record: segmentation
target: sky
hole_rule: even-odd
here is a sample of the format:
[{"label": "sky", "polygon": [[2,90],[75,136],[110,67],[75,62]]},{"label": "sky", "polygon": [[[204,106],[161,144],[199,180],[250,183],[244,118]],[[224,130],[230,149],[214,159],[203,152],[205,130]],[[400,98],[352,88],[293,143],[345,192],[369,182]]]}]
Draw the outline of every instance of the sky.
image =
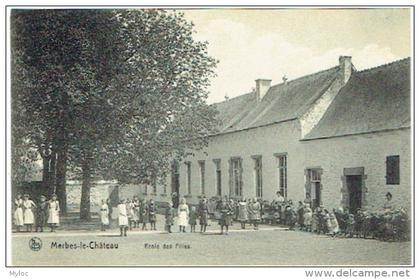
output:
[{"label": "sky", "polygon": [[219,61],[216,71],[217,77],[213,79],[209,91],[208,104],[223,101],[226,95],[230,98],[250,92],[255,86],[255,80],[259,78],[272,79],[272,84],[280,83],[284,75],[290,80],[336,66],[340,55],[352,56],[353,63],[357,70],[362,70],[411,56],[411,10],[407,8],[349,9],[294,9],[201,9],[184,11],[186,19],[195,23],[195,40],[208,41],[208,53]]}]

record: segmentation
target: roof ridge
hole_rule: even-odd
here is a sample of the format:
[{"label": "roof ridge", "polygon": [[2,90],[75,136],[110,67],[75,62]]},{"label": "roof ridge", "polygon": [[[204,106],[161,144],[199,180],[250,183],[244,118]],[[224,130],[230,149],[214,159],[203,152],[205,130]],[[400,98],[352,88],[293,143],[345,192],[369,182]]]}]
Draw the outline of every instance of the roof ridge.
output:
[{"label": "roof ridge", "polygon": [[364,69],[360,71],[356,71],[356,73],[362,73],[373,70],[385,67],[393,66],[391,65],[399,63],[406,61],[404,60],[411,60],[411,56],[407,57],[396,60],[383,64],[369,68]]},{"label": "roof ridge", "polygon": [[[289,81],[287,81],[287,84],[289,84],[293,82],[316,75],[321,74],[325,72],[330,71],[337,68],[338,70],[339,66],[335,66],[327,69],[321,70],[320,71],[309,74],[293,79]],[[278,87],[276,86],[284,85],[283,81],[282,83],[280,83],[270,86],[270,90],[273,87]]]},{"label": "roof ridge", "polygon": [[237,99],[241,97],[243,97],[247,95],[253,94],[255,93],[251,91],[251,92],[246,93],[232,97],[233,98],[229,98],[222,101],[216,102],[209,105],[217,105],[222,103],[226,103],[232,100]]},{"label": "roof ridge", "polygon": [[[336,66],[332,67],[322,70],[309,74],[293,79],[287,82],[289,84],[293,82],[295,82],[304,78],[307,78],[316,75],[321,74],[325,72],[330,71],[334,69],[339,68],[339,66]],[[249,94],[253,94],[254,93],[252,90],[251,92],[245,93],[219,102],[212,103],[211,105],[215,105],[223,103],[228,102],[237,98],[242,97]],[[275,84],[270,86],[269,90],[270,90],[275,87],[280,87],[278,86],[284,85],[284,82],[280,82],[282,83]]]}]

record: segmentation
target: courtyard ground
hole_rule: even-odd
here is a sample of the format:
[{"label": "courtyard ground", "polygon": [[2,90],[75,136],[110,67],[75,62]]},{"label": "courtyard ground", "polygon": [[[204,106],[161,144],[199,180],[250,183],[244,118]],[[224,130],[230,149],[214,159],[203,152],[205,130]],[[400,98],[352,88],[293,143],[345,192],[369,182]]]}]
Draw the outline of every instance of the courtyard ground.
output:
[{"label": "courtyard ground", "polygon": [[[52,233],[14,233],[12,237],[12,257],[13,265],[22,266],[35,266],[55,265],[59,266],[114,265],[284,265],[411,265],[411,242],[383,242],[375,240],[365,239],[332,238],[327,236],[297,231],[288,231],[286,228],[264,225],[257,232],[248,226],[246,230],[241,230],[236,224],[231,230],[229,235],[218,235],[219,227],[213,222],[206,234],[192,233],[179,233],[177,225],[173,227],[174,233],[170,234],[162,231],[163,220],[158,218],[158,231],[129,231],[127,237],[119,237],[119,231],[115,228],[104,232],[89,230],[63,230]],[[30,239],[35,236],[42,240],[42,248],[38,251],[32,251],[29,244]],[[118,245],[118,249],[90,249],[96,244]],[[79,248],[69,249],[70,243]]]}]

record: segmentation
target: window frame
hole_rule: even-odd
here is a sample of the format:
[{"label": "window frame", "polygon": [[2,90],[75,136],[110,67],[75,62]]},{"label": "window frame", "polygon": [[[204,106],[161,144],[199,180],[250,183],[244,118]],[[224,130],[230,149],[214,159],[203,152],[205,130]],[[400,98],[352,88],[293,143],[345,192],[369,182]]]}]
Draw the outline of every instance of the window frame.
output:
[{"label": "window frame", "polygon": [[[400,155],[388,155],[390,156],[386,156],[385,168],[385,173],[386,185],[400,185],[400,177],[401,179],[400,172]],[[393,168],[395,169],[390,169]]]},{"label": "window frame", "polygon": [[286,153],[275,153],[274,156],[276,157],[277,163],[277,169],[278,169],[277,173],[278,185],[278,189],[283,197],[287,200],[288,176],[288,170],[287,172],[288,166],[288,154]]},{"label": "window frame", "polygon": [[198,160],[199,169],[200,185],[200,193],[201,195],[205,195],[205,160]]}]

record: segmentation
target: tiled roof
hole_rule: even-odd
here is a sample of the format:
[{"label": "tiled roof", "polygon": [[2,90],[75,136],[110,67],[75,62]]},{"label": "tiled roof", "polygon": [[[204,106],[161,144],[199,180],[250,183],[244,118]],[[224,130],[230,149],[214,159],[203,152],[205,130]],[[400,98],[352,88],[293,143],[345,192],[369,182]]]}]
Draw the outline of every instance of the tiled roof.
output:
[{"label": "tiled roof", "polygon": [[353,73],[349,81],[340,91],[319,122],[303,140],[323,138],[388,130],[410,127],[410,59],[406,58],[395,62],[359,72]]},{"label": "tiled roof", "polygon": [[295,119],[302,115],[324,92],[336,78],[340,67],[335,67],[313,74],[309,75],[287,82],[287,84],[282,83],[271,87],[261,101],[257,102],[256,96],[253,92],[239,96],[223,102],[214,104],[219,112],[219,118],[222,123],[220,129],[221,133],[235,131],[262,126],[274,123]]}]

